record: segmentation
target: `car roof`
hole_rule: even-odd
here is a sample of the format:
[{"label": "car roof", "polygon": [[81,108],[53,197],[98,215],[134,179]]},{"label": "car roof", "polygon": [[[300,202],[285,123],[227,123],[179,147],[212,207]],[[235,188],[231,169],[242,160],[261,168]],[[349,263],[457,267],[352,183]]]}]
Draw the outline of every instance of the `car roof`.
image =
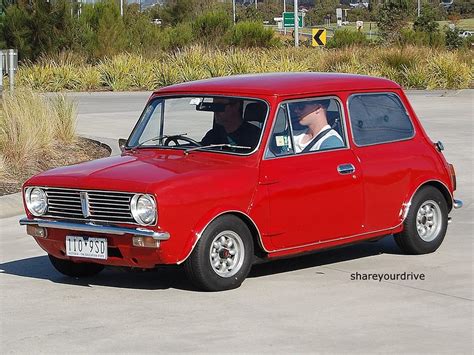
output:
[{"label": "car roof", "polygon": [[400,88],[400,86],[394,82],[387,79],[353,74],[324,73],[304,72],[306,73],[270,73],[228,76],[188,82],[165,87],[157,91],[156,94],[179,93],[217,93],[255,95],[269,95],[284,96],[335,91],[375,89],[391,89]]}]

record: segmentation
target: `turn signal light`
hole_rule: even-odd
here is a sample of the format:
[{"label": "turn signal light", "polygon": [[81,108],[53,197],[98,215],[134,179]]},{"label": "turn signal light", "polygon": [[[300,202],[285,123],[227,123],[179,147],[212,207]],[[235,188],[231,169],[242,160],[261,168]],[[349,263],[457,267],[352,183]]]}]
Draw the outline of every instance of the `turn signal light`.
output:
[{"label": "turn signal light", "polygon": [[47,231],[45,228],[39,227],[35,225],[27,225],[26,231],[27,229],[27,234],[34,237],[45,238],[47,237]]},{"label": "turn signal light", "polygon": [[160,241],[155,239],[152,237],[134,236],[132,240],[133,244],[133,246],[140,247],[154,248],[158,248],[160,245]]},{"label": "turn signal light", "polygon": [[457,181],[456,180],[456,175],[454,167],[452,164],[449,164],[450,175],[453,188],[453,190],[456,190]]}]

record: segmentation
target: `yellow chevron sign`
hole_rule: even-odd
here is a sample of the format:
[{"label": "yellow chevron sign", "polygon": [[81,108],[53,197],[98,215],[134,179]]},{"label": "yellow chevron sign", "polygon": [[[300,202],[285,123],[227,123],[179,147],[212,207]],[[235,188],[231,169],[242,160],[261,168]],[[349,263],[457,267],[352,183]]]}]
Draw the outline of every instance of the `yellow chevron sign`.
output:
[{"label": "yellow chevron sign", "polygon": [[327,33],[326,29],[319,29],[315,28],[317,29],[312,29],[312,46],[314,47],[321,46],[325,46],[326,44],[326,33]]}]

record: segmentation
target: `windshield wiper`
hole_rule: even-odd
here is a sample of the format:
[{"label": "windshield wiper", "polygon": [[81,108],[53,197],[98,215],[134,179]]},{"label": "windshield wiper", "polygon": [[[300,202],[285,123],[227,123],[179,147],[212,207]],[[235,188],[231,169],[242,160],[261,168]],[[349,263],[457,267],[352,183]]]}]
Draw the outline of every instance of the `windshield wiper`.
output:
[{"label": "windshield wiper", "polygon": [[252,148],[247,146],[243,146],[228,144],[210,144],[212,145],[201,146],[197,147],[189,148],[185,150],[185,154],[187,154],[192,151],[204,149],[208,148],[223,147],[231,148],[244,149],[250,149]]},{"label": "windshield wiper", "polygon": [[150,142],[162,139],[171,138],[179,138],[188,134],[186,133],[182,133],[184,134],[168,135],[162,135],[158,136],[148,139],[137,145],[131,148],[132,153],[133,152],[137,149],[141,147],[145,144],[149,142]]}]

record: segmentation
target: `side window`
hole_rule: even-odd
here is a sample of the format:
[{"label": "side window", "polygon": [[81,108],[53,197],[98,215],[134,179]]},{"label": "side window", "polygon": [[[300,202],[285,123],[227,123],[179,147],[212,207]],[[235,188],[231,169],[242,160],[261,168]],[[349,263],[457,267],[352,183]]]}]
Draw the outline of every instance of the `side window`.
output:
[{"label": "side window", "polygon": [[267,146],[267,149],[265,153],[265,158],[269,158],[293,154],[294,150],[293,149],[290,133],[291,134],[287,111],[287,105],[281,105],[278,111],[275,124]]},{"label": "side window", "polygon": [[288,103],[289,110],[293,135],[294,148],[296,153],[304,153],[316,151],[331,150],[346,147],[343,121],[339,101],[334,98],[312,98]]},{"label": "side window", "polygon": [[414,128],[398,96],[392,93],[382,93],[378,94],[357,94],[351,96],[348,107],[354,141],[358,146],[362,146],[401,140],[408,139],[412,137],[414,133]]}]

